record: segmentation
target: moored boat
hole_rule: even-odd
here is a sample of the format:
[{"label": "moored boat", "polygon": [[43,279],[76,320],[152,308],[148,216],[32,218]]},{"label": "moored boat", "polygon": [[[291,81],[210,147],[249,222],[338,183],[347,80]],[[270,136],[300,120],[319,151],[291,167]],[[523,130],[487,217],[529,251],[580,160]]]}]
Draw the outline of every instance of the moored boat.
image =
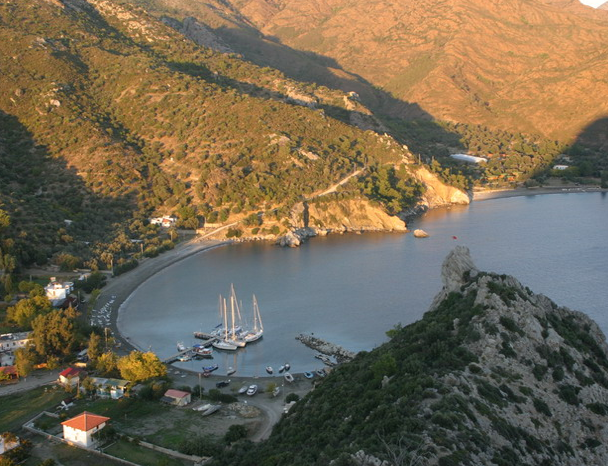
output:
[{"label": "moored boat", "polygon": [[294,379],[293,375],[288,372],[287,371],[284,375],[284,379],[288,382],[290,383],[294,381]]},{"label": "moored boat", "polygon": [[289,371],[291,367],[289,363],[285,363],[284,368],[285,366],[285,371]]},{"label": "moored boat", "polygon": [[204,372],[212,372],[218,369],[218,364],[214,364],[210,366],[204,366],[202,367]]},{"label": "moored boat", "polygon": [[232,367],[228,367],[227,372],[227,374],[228,376],[234,374],[236,371],[236,369]]},{"label": "moored boat", "polygon": [[304,372],[304,377],[308,379],[312,379],[314,377],[314,373],[310,372]]},{"label": "moored boat", "polygon": [[253,384],[254,385],[250,385],[247,390],[246,393],[248,396],[252,396],[256,394],[257,393],[258,387],[257,385]]},{"label": "moored boat", "polygon": [[285,371],[285,367],[283,364],[278,370],[279,373],[283,373]]},{"label": "moored boat", "polygon": [[274,372],[272,367],[270,366],[266,366],[266,372],[269,374],[273,374],[273,372]]}]

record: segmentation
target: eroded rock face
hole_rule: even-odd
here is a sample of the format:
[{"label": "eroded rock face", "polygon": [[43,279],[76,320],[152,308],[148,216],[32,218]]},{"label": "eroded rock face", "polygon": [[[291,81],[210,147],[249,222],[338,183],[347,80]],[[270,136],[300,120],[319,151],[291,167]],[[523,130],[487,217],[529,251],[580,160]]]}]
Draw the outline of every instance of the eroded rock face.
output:
[{"label": "eroded rock face", "polygon": [[468,281],[470,277],[475,277],[478,271],[471,257],[469,249],[467,247],[459,245],[450,252],[445,258],[442,266],[441,277],[443,285],[442,289],[434,299],[432,308],[436,307],[450,292],[457,291]]}]

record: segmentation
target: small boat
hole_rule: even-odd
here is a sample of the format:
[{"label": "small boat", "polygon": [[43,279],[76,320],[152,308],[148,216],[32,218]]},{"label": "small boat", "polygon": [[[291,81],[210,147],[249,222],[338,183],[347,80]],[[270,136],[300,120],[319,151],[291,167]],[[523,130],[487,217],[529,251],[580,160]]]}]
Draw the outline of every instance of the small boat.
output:
[{"label": "small boat", "polygon": [[282,365],[278,370],[279,373],[283,373],[285,370],[286,369],[284,365]]},{"label": "small boat", "polygon": [[190,355],[186,354],[185,354],[178,357],[178,361],[182,362],[186,362],[191,360],[192,359]]},{"label": "small boat", "polygon": [[310,372],[304,372],[304,374],[305,378],[310,379],[312,379],[314,377],[314,373]]},{"label": "small boat", "polygon": [[321,377],[325,377],[327,375],[325,371],[322,369],[320,369],[316,371],[316,374]]},{"label": "small boat", "polygon": [[227,372],[227,374],[228,376],[234,374],[236,371],[237,370],[232,367],[228,367]]},{"label": "small boat", "polygon": [[178,352],[182,352],[187,350],[187,347],[182,343],[184,342],[178,342],[177,345],[177,350]]},{"label": "small boat", "polygon": [[207,366],[203,366],[203,371],[205,372],[209,372],[209,373],[214,371],[218,369],[218,364],[213,364],[215,365]]},{"label": "small boat", "polygon": [[294,381],[294,377],[288,372],[287,371],[284,375],[284,379],[288,382],[290,383]]},{"label": "small boat", "polygon": [[202,411],[201,415],[203,416],[207,416],[217,411],[221,408],[221,405],[211,405],[209,408],[203,411]]},{"label": "small boat", "polygon": [[258,389],[258,386],[254,384],[255,385],[250,385],[247,390],[246,393],[248,396],[252,396],[256,394]]},{"label": "small boat", "polygon": [[266,372],[269,374],[273,374],[273,372],[274,372],[272,367],[270,366],[266,366]]},{"label": "small boat", "polygon": [[245,394],[248,390],[249,387],[246,385],[242,386],[238,391],[238,394]]},{"label": "small boat", "polygon": [[280,393],[280,387],[276,386],[278,387],[275,387],[272,393],[272,396],[275,397],[279,395]]},{"label": "small boat", "polygon": [[289,371],[291,367],[289,363],[285,363],[284,368],[285,366],[285,371]]}]

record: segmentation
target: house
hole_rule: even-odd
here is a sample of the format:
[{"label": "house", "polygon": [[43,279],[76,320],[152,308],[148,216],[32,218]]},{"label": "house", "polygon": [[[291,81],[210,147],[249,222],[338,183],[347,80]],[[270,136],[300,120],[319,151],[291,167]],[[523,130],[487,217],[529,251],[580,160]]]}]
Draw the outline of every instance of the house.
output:
[{"label": "house", "polygon": [[0,335],[0,352],[14,351],[16,349],[25,347],[29,341],[28,332],[23,332],[19,333],[12,333],[4,334]]},{"label": "house", "polygon": [[150,220],[150,224],[155,225],[159,225],[165,228],[168,228],[172,226],[176,223],[177,219],[175,217],[169,216],[164,216],[162,217],[151,218]]},{"label": "house", "polygon": [[11,365],[10,366],[6,366],[0,367],[0,373],[5,374],[3,375],[8,376],[8,380],[14,380],[19,378],[18,373],[15,366]]},{"label": "house", "polygon": [[51,277],[48,285],[44,288],[46,296],[51,302],[55,307],[61,304],[73,290],[74,286],[73,282],[69,282],[59,283],[55,277]]},{"label": "house", "polygon": [[69,367],[60,373],[59,376],[58,382],[63,385],[68,386],[72,386],[77,385],[80,381],[86,377],[87,372],[80,368]]},{"label": "house", "polygon": [[63,436],[65,440],[75,443],[75,444],[89,448],[94,446],[95,442],[93,435],[98,432],[106,426],[106,423],[110,418],[93,414],[86,411],[77,416],[61,423],[63,426]]},{"label": "house", "polygon": [[553,170],[557,170],[561,171],[565,170],[569,168],[569,165],[559,164],[553,166]]},{"label": "house", "polygon": [[161,401],[177,406],[185,406],[191,402],[191,393],[173,389],[168,389],[165,393],[161,400]]},{"label": "house", "polygon": [[91,377],[90,379],[95,386],[97,396],[105,398],[109,397],[113,399],[119,399],[123,397],[125,393],[127,386],[130,382],[126,380],[121,379],[107,378]]}]

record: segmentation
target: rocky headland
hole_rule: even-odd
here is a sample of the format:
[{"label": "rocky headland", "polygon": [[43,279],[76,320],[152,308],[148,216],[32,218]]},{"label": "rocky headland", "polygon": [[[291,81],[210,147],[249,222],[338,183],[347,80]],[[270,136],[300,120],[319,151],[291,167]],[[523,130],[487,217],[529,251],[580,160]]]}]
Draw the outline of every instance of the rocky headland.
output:
[{"label": "rocky headland", "polygon": [[608,347],[604,336],[595,322],[584,314],[558,305],[544,295],[536,294],[513,277],[478,271],[467,248],[459,246],[448,255],[442,267],[443,287],[421,320],[405,327],[398,325],[386,333],[391,340],[370,352],[360,352],[352,361],[337,366],[276,428],[268,442],[252,456],[261,463],[267,453],[288,449],[301,453],[287,464],[336,464],[388,466],[394,464],[493,466],[521,465],[568,466],[608,464]]}]

